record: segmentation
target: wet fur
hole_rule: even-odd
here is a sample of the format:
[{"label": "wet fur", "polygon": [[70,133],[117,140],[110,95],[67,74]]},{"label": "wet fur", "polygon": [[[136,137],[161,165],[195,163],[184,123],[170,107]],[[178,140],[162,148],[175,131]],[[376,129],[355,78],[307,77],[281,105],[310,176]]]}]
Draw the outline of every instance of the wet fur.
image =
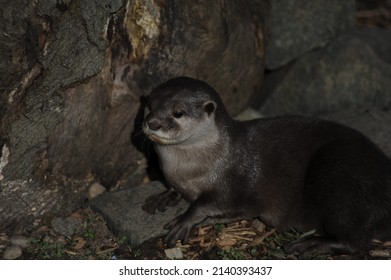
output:
[{"label": "wet fur", "polygon": [[[354,252],[367,250],[372,238],[386,239],[391,238],[391,162],[378,147],[358,131],[333,122],[298,116],[291,116],[262,119],[244,122],[235,121],[230,118],[216,92],[204,82],[182,77],[170,80],[156,88],[150,95],[150,104],[159,103],[151,111],[163,122],[169,122],[166,114],[171,110],[161,109],[178,101],[185,103],[186,108],[196,108],[189,119],[194,127],[206,121],[210,122],[209,130],[199,130],[198,141],[171,145],[155,144],[163,172],[170,186],[192,203],[189,210],[168,225],[170,230],[164,241],[171,247],[179,240],[186,242],[191,228],[208,217],[252,218],[257,217],[270,226],[283,230],[293,228],[305,231],[315,229],[320,236],[296,242],[287,247],[287,251],[311,254]],[[215,105],[212,112],[206,112],[201,104],[210,101]],[[151,113],[146,115],[146,122],[151,119]],[[177,130],[181,127],[173,125]]]}]

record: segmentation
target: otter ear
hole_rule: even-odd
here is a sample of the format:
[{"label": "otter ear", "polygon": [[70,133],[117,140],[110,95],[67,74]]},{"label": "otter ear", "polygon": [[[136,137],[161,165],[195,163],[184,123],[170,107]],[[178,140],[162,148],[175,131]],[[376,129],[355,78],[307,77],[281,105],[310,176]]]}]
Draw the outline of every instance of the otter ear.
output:
[{"label": "otter ear", "polygon": [[203,104],[203,108],[206,113],[210,116],[216,109],[217,108],[217,104],[213,101],[207,101]]}]

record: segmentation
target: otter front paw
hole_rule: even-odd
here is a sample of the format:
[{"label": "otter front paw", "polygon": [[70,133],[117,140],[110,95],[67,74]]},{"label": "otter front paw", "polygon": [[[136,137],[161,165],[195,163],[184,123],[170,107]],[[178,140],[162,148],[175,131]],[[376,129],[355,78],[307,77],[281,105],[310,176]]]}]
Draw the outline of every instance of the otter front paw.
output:
[{"label": "otter front paw", "polygon": [[157,210],[161,212],[165,212],[167,208],[167,206],[175,206],[179,201],[181,197],[175,191],[169,190],[155,195],[153,195],[147,198],[143,206],[142,205],[142,209],[150,214],[154,214]]},{"label": "otter front paw", "polygon": [[163,238],[163,242],[170,248],[175,247],[176,243],[178,240],[182,241],[182,245],[187,243],[190,232],[194,225],[190,223],[185,220],[181,219],[181,217],[179,217],[164,226],[164,228],[169,229],[169,231],[167,235]]}]

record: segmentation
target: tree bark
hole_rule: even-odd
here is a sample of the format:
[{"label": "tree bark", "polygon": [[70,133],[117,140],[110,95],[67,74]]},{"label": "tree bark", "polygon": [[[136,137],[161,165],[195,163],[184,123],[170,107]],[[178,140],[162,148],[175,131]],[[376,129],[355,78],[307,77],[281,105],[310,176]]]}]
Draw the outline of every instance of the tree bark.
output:
[{"label": "tree bark", "polygon": [[219,91],[231,114],[239,113],[251,100],[262,84],[265,37],[265,22],[268,12],[268,0],[244,1],[229,1],[93,0],[1,1],[0,68],[1,107],[0,146],[0,231],[14,231],[29,228],[45,219],[78,208],[84,202],[89,184],[97,181],[109,188],[122,185],[126,181],[138,182],[145,171],[145,157],[132,142],[132,136],[140,133],[134,129],[140,107],[140,97],[148,93],[151,88],[172,77],[184,75],[205,80]]}]

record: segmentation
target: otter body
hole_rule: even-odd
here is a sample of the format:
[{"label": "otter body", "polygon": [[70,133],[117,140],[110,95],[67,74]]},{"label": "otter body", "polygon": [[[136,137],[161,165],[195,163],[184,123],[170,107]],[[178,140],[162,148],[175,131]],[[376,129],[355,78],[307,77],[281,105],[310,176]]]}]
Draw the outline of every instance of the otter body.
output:
[{"label": "otter body", "polygon": [[381,239],[391,238],[391,161],[378,147],[358,131],[333,122],[311,118],[296,116],[270,118],[241,122],[233,120],[228,114],[218,94],[206,83],[185,77],[170,80],[154,89],[151,93],[143,127],[145,133],[154,142],[163,173],[169,185],[191,203],[187,211],[168,225],[169,232],[164,240],[168,246],[174,246],[177,240],[186,241],[191,228],[208,217],[251,218],[258,217],[266,224],[281,229],[316,230],[319,235],[291,244],[286,251],[313,254],[336,253],[349,253],[367,249],[373,238]]}]

